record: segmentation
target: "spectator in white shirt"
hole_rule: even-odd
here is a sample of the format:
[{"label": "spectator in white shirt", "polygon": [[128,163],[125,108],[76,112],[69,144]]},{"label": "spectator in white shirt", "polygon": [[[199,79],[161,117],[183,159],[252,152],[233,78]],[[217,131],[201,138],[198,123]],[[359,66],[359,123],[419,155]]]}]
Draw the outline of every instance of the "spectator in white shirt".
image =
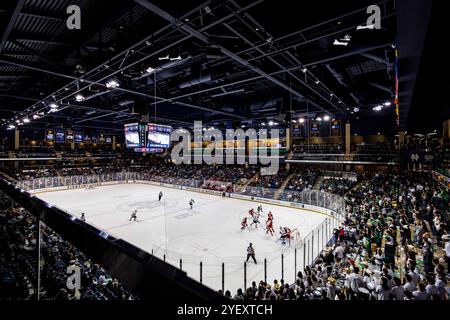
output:
[{"label": "spectator in white shirt", "polygon": [[416,272],[414,271],[416,270],[410,270],[408,273],[411,277],[413,283],[417,286],[420,280],[420,275]]},{"label": "spectator in white shirt", "polygon": [[419,289],[413,292],[413,296],[415,300],[427,300],[428,296],[427,295],[426,289],[424,283],[421,282],[418,284],[419,288]]},{"label": "spectator in white shirt", "polygon": [[427,278],[428,285],[426,287],[426,291],[428,299],[430,300],[434,297],[433,296],[438,295],[438,289],[435,284],[435,280],[433,276],[429,275]]},{"label": "spectator in white shirt", "polygon": [[376,293],[377,300],[389,300],[392,292],[392,290],[388,284],[388,279],[384,277],[383,276],[380,280],[380,282],[377,286],[375,290],[375,295]]},{"label": "spectator in white shirt", "polygon": [[344,249],[341,245],[340,243],[335,249],[333,253],[333,255],[334,255],[336,259],[341,260],[344,258]]},{"label": "spectator in white shirt", "polygon": [[417,286],[416,285],[412,280],[412,279],[411,275],[407,274],[406,273],[405,278],[406,282],[405,283],[403,287],[404,287],[405,291],[407,291],[411,292],[411,293],[415,291]]},{"label": "spectator in white shirt", "polygon": [[405,295],[404,294],[405,289],[404,288],[401,284],[401,280],[399,278],[395,277],[394,280],[395,285],[392,289],[392,293],[394,297],[395,300],[404,300]]}]

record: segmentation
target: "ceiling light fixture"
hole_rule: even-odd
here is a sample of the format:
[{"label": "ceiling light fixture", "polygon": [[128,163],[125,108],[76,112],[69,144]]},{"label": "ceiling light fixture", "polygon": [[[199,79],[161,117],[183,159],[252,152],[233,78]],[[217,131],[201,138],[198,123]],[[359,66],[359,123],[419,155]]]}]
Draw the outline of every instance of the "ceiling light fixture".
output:
[{"label": "ceiling light fixture", "polygon": [[340,46],[346,46],[350,43],[348,42],[342,41],[338,41],[336,38],[333,44],[333,45]]},{"label": "ceiling light fixture", "polygon": [[373,107],[373,110],[378,112],[382,110],[383,108],[383,106],[382,105],[378,105],[378,106]]},{"label": "ceiling light fixture", "polygon": [[176,56],[178,57],[170,58],[170,61],[177,61],[182,60],[181,56],[180,55]]},{"label": "ceiling light fixture", "polygon": [[323,118],[324,121],[328,122],[330,120],[330,116],[329,115],[325,115]]},{"label": "ceiling light fixture", "polygon": [[79,94],[77,96],[76,94],[75,100],[78,102],[80,102],[84,100],[85,99],[83,95]]},{"label": "ceiling light fixture", "polygon": [[119,87],[119,83],[115,80],[111,80],[107,82],[106,85],[107,88],[115,88]]}]

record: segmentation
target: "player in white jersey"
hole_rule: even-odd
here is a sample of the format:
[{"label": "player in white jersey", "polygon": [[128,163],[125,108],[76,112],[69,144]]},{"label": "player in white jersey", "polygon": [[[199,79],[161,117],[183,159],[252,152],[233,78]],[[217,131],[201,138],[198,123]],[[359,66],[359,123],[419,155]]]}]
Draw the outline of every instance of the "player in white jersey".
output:
[{"label": "player in white jersey", "polygon": [[253,223],[252,221],[251,225],[255,225],[255,228],[257,228],[257,225],[260,224],[259,220],[260,214],[256,212],[255,214],[254,212],[253,219]]},{"label": "player in white jersey", "polygon": [[193,209],[193,206],[195,202],[194,199],[191,199],[189,202],[190,208]]}]

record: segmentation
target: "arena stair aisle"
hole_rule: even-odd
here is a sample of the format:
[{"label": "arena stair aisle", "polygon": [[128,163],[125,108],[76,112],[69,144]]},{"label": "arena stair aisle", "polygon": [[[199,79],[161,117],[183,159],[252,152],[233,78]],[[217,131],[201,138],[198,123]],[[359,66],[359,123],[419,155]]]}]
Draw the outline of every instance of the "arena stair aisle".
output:
[{"label": "arena stair aisle", "polygon": [[325,177],[322,175],[320,175],[316,180],[316,181],[313,186],[312,189],[313,190],[320,190],[320,188]]},{"label": "arena stair aisle", "polygon": [[294,173],[292,173],[286,178],[278,189],[275,193],[274,196],[275,199],[279,199],[279,196],[281,193],[285,188],[289,182],[290,180],[294,175]]}]

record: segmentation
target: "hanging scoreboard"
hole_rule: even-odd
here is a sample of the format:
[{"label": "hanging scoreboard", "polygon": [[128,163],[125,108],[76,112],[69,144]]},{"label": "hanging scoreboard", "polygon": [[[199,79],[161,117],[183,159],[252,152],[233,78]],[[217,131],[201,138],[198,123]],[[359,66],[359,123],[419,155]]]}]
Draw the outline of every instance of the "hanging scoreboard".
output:
[{"label": "hanging scoreboard", "polygon": [[147,142],[146,144],[147,148],[169,148],[170,146],[170,136],[172,128],[169,126],[160,125],[156,124],[149,123],[147,127],[148,132],[147,135]]},{"label": "hanging scoreboard", "polygon": [[137,152],[149,152],[160,153],[164,149],[170,148],[170,135],[173,127],[168,126],[150,123],[136,123],[126,124],[124,128],[125,132],[126,147],[133,149]]},{"label": "hanging scoreboard", "polygon": [[129,148],[134,148],[141,147],[141,137],[139,131],[140,126],[139,123],[132,123],[130,124],[125,124],[124,131],[125,129],[125,135],[126,147]]}]

